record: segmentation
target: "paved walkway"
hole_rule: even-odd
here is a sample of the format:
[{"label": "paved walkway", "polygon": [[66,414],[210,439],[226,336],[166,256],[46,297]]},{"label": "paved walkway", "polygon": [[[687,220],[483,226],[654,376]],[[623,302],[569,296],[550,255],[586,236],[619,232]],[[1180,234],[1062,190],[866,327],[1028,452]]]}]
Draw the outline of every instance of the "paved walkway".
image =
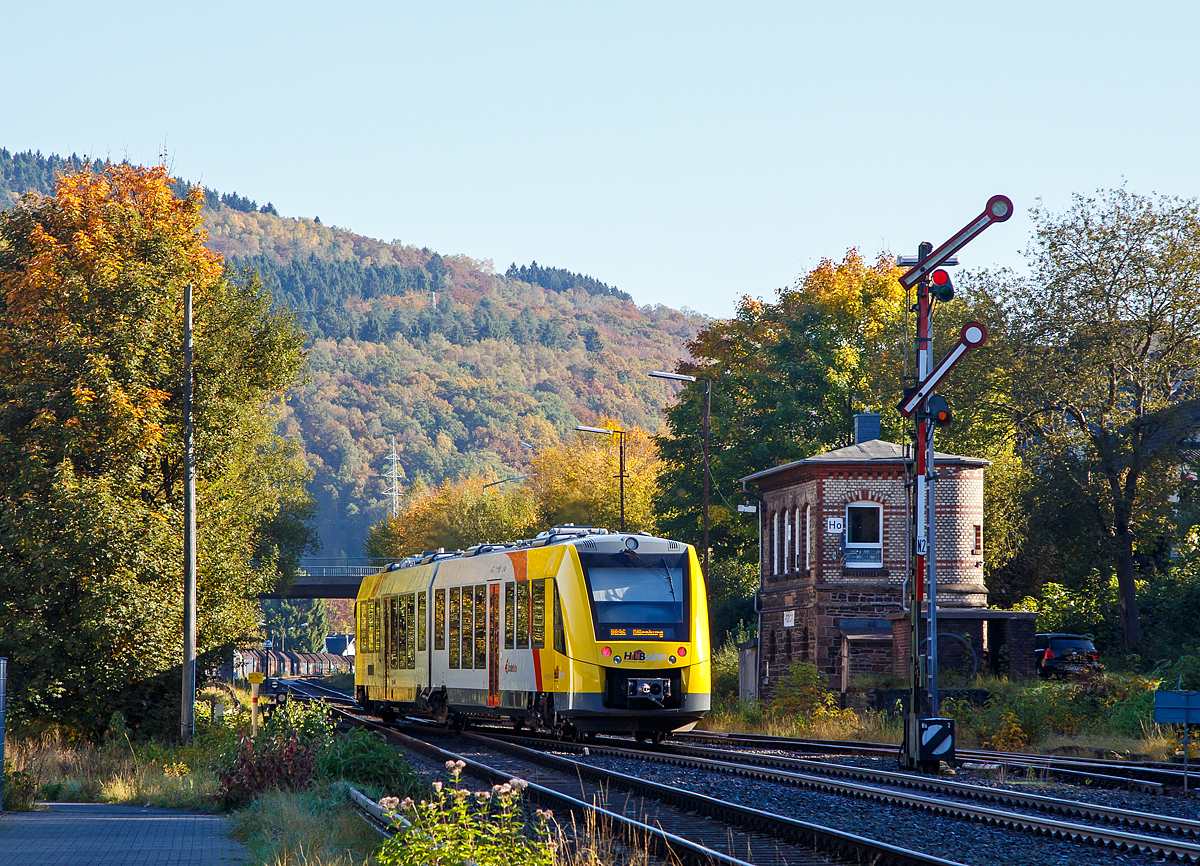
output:
[{"label": "paved walkway", "polygon": [[247,862],[245,847],[226,836],[228,821],[220,816],[199,812],[101,804],[49,803],[39,805],[39,811],[0,814],[0,862],[7,866],[142,866],[148,864],[167,866],[214,866]]}]

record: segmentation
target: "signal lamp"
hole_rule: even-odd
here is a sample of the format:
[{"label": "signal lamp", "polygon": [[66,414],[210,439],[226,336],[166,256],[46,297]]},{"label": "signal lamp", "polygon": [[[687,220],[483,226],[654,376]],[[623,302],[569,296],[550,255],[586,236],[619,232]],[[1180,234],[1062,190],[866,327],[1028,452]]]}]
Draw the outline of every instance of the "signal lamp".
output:
[{"label": "signal lamp", "polygon": [[937,269],[932,272],[930,278],[932,285],[931,293],[936,300],[944,303],[951,301],[954,297],[954,289],[948,272],[943,269]]},{"label": "signal lamp", "polygon": [[613,652],[611,648],[612,647],[604,646],[601,651],[602,656],[606,658],[612,656]]},{"label": "signal lamp", "polygon": [[926,398],[927,415],[937,426],[942,427],[946,426],[952,421],[952,413],[945,398],[939,395],[933,394]]},{"label": "signal lamp", "polygon": [[687,655],[687,648],[682,646],[677,649],[678,656],[683,657]]}]

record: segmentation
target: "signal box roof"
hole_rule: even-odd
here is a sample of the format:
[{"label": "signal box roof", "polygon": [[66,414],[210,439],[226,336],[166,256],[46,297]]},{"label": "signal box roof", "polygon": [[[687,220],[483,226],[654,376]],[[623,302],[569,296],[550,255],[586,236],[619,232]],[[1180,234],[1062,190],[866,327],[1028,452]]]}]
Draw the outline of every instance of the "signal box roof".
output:
[{"label": "signal box roof", "polygon": [[[739,480],[758,482],[780,473],[802,467],[861,466],[876,466],[888,464],[903,464],[906,460],[903,446],[877,439],[871,439],[864,442],[851,445],[757,472]],[[987,460],[935,452],[935,464],[950,465],[977,468],[990,466],[991,462]]]}]

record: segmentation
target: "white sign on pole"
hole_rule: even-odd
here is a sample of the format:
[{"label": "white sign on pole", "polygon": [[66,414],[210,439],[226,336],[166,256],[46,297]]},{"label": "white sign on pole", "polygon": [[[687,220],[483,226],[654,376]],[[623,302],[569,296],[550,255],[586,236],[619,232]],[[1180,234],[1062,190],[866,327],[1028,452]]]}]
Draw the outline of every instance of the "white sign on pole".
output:
[{"label": "white sign on pole", "polygon": [[785,628],[791,628],[795,626],[795,613],[794,609],[789,611],[785,611],[783,615],[783,624]]},{"label": "white sign on pole", "polygon": [[844,518],[836,517],[838,518],[827,518],[827,532],[841,534],[844,530]]}]

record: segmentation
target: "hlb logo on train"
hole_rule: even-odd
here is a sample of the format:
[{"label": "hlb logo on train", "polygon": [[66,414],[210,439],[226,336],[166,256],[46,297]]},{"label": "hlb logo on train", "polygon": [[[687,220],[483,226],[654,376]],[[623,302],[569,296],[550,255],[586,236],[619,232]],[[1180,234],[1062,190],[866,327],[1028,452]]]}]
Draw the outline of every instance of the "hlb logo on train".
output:
[{"label": "hlb logo on train", "polygon": [[505,672],[509,674],[515,673],[518,669],[516,664],[509,660],[505,660]]},{"label": "hlb logo on train", "polygon": [[662,661],[667,660],[668,656],[663,653],[652,652],[648,654],[644,651],[639,649],[635,650],[627,651],[623,654],[623,658],[628,661]]}]

